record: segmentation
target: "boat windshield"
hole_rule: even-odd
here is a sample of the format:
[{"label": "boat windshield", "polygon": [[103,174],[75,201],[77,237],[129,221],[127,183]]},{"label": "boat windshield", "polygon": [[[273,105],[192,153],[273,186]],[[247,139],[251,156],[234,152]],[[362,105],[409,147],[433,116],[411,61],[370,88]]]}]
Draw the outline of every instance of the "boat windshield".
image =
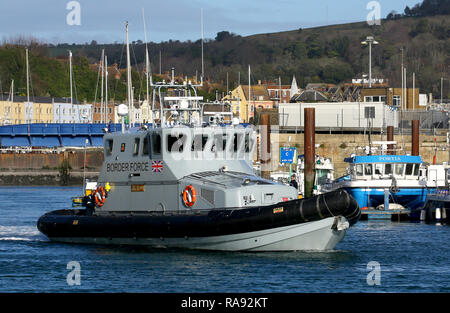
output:
[{"label": "boat windshield", "polygon": [[416,179],[419,177],[420,163],[375,163],[373,164],[370,163],[366,164],[354,164],[354,175],[359,178],[363,179],[384,178],[389,178],[393,175],[395,178],[402,179]]}]

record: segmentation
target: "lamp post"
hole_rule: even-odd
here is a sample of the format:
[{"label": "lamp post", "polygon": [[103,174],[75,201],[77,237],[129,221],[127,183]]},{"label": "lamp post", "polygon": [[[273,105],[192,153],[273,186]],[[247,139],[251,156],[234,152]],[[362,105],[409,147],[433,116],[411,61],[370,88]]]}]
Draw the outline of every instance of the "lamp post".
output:
[{"label": "lamp post", "polygon": [[368,45],[369,45],[369,88],[372,88],[372,63],[371,59],[372,55],[372,44],[377,46],[378,42],[373,39],[375,38],[371,36],[367,36],[366,40],[361,42],[361,44],[365,46]]}]

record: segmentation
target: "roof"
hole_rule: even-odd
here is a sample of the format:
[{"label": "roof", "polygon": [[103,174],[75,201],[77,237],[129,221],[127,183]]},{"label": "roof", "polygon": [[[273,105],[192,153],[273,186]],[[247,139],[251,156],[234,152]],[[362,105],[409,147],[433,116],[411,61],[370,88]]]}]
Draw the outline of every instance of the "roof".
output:
[{"label": "roof", "polygon": [[[253,99],[250,100],[260,100],[259,97],[263,95],[263,99],[261,100],[269,101],[269,95],[266,86],[260,85],[252,85],[251,88],[251,94]],[[246,99],[249,99],[248,92],[249,85],[241,85],[242,88]],[[256,98],[256,99],[254,98],[255,96]]]},{"label": "roof", "polygon": [[[60,98],[52,97],[46,97],[30,96],[30,102],[37,103],[70,103],[70,97],[62,97],[64,98],[58,97]],[[16,102],[27,102],[27,97],[25,96],[16,96],[15,94],[13,101]],[[8,95],[0,95],[0,101],[8,101],[9,97]],[[74,98],[73,103],[74,104],[82,104],[78,101],[77,103]]]},{"label": "roof", "polygon": [[328,101],[328,98],[322,93],[318,91],[314,90],[305,90],[300,93],[301,94],[296,95],[291,99],[296,102],[316,101]]}]

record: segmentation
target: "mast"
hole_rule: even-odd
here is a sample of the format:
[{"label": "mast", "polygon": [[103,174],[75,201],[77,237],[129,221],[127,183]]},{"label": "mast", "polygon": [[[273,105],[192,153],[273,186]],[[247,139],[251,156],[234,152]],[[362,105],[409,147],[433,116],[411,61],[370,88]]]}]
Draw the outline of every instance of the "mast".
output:
[{"label": "mast", "polygon": [[72,53],[69,49],[69,68],[70,84],[70,96],[72,108],[73,110],[73,99],[72,82]]},{"label": "mast", "polygon": [[[148,49],[148,44],[146,26],[145,20],[144,7],[142,10],[144,26],[144,31],[146,50],[146,91],[147,111],[147,121],[149,121],[150,117],[150,107],[149,100],[150,102],[149,89],[149,83],[150,69],[150,65]],[[153,124],[153,113],[152,115],[152,126]],[[151,81],[151,76],[150,79]]]},{"label": "mast", "polygon": [[107,57],[105,54],[105,106],[105,113],[104,111],[105,119],[105,123],[108,123],[108,76],[107,61]]},{"label": "mast", "polygon": [[250,114],[250,110],[251,92],[251,71],[250,66],[249,64],[248,71],[248,84],[249,82],[248,88],[248,92],[249,96],[247,110],[247,123],[249,123]]},{"label": "mast", "polygon": [[26,81],[27,85],[27,102],[31,101],[30,100],[29,95],[29,68],[28,51],[28,47],[26,50],[26,73],[27,77]]},{"label": "mast", "polygon": [[201,50],[202,64],[202,68],[201,83],[202,85],[204,74],[204,38],[204,30],[203,13],[203,7],[201,10],[201,38],[202,36],[201,45]]},{"label": "mast", "polygon": [[127,66],[127,87],[128,103],[129,111],[128,109],[129,114],[129,118],[128,122],[130,128],[131,125],[131,118],[133,114],[132,109],[132,99],[131,78],[130,57],[129,43],[128,28],[128,22],[126,22],[126,38]]},{"label": "mast", "polygon": [[103,116],[104,112],[103,109],[104,104],[103,100],[104,90],[104,57],[105,59],[104,53],[104,49],[102,49],[101,62],[101,94],[100,113],[100,122],[103,123]]}]

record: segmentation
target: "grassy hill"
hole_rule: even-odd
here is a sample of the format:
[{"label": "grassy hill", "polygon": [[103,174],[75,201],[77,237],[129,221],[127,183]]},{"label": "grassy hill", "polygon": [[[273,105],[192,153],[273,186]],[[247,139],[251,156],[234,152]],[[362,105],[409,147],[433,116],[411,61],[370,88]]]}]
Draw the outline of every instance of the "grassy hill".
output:
[{"label": "grassy hill", "polygon": [[[205,41],[204,48],[206,78],[211,82],[219,83],[219,91],[225,90],[227,73],[229,78],[229,89],[237,85],[239,72],[241,83],[247,84],[249,63],[252,70],[252,84],[259,80],[277,80],[280,76],[283,84],[289,84],[294,74],[300,86],[304,87],[309,82],[343,83],[368,72],[368,48],[361,47],[361,41],[372,35],[380,44],[372,49],[373,76],[387,78],[392,86],[401,86],[401,48],[403,48],[403,62],[407,68],[408,85],[412,87],[412,72],[416,73],[416,85],[422,92],[433,93],[436,97],[440,96],[440,77],[448,77],[450,60],[450,14],[430,16],[409,16],[390,13],[389,19],[383,19],[380,26],[370,26],[365,22],[336,25],[243,37],[226,31],[220,32],[214,40],[210,39]],[[68,96],[68,77],[67,52],[70,48],[74,54],[74,70],[79,100],[94,98],[97,81],[97,70],[88,64],[98,63],[103,48],[108,56],[109,65],[116,63],[119,68],[125,68],[125,50],[123,44],[99,45],[94,42],[82,45],[62,44],[56,46],[43,44],[32,47],[30,65],[32,69],[34,91],[36,95]],[[162,43],[149,43],[153,73],[159,73],[159,50],[162,56],[162,72],[169,71],[172,66],[180,73],[191,77],[201,70],[201,42],[183,42],[170,40]],[[2,46],[0,50],[0,79],[3,92],[7,91],[10,81],[13,77],[19,89],[23,94],[25,81],[24,56],[23,47],[13,46]],[[133,43],[131,50],[132,63],[139,63],[134,66],[133,79],[137,94],[143,94],[143,63],[145,56],[145,44],[138,41]],[[125,74],[119,80],[111,80],[110,88],[117,99],[125,99]],[[444,97],[450,97],[448,84],[444,85]],[[210,97],[214,92],[210,88],[203,93],[211,92]],[[421,15],[416,12],[408,15]]]}]

